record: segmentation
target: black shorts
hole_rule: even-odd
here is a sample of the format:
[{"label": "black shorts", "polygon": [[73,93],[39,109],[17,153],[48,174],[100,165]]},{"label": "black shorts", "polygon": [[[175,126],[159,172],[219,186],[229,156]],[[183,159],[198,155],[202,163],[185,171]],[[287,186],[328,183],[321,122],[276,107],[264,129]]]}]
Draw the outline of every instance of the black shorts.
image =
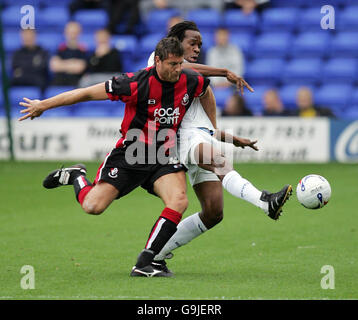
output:
[{"label": "black shorts", "polygon": [[125,150],[121,148],[115,148],[108,154],[98,170],[96,178],[94,183],[101,181],[109,183],[118,189],[119,193],[117,199],[126,195],[136,188],[140,186],[152,194],[156,195],[154,191],[154,182],[162,176],[169,174],[187,170],[184,165],[178,163],[158,164],[160,163],[152,164],[128,164],[125,158]]}]

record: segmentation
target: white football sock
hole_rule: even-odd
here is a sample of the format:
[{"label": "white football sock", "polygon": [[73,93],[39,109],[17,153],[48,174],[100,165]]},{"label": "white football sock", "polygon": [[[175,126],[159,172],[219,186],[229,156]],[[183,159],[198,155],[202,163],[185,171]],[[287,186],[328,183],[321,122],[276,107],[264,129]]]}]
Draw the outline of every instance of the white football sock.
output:
[{"label": "white football sock", "polygon": [[261,209],[263,209],[267,214],[268,210],[268,203],[261,200],[260,199],[262,192],[257,189],[247,180],[241,177],[239,173],[233,170],[226,174],[222,181],[222,184],[225,189],[234,196],[247,201]]},{"label": "white football sock", "polygon": [[199,213],[196,213],[190,216],[189,216],[180,222],[177,227],[177,230],[174,234],[169,240],[160,252],[160,253],[155,256],[154,260],[156,261],[163,260],[168,253],[177,248],[188,243],[193,239],[205,232],[207,229],[199,217]]}]

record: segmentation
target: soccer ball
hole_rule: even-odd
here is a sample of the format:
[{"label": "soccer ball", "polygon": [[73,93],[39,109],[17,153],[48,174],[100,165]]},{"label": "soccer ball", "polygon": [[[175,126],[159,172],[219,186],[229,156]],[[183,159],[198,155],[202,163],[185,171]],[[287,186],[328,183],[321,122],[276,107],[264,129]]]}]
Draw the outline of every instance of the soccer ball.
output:
[{"label": "soccer ball", "polygon": [[329,182],[323,177],[319,175],[314,174],[310,174],[302,178],[297,185],[296,192],[298,200],[303,206],[309,209],[317,209],[321,208],[327,204],[330,199],[331,195],[331,188]]}]

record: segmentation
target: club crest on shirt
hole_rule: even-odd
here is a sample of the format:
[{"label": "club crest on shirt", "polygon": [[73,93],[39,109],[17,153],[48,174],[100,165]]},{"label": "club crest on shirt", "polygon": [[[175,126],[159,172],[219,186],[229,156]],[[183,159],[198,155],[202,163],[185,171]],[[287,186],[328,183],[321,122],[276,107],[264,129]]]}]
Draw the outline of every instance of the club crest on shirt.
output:
[{"label": "club crest on shirt", "polygon": [[118,168],[111,168],[110,172],[108,174],[109,177],[112,178],[117,178],[118,176]]},{"label": "club crest on shirt", "polygon": [[181,102],[183,106],[186,106],[189,102],[189,95],[186,93],[183,97],[182,102]]}]

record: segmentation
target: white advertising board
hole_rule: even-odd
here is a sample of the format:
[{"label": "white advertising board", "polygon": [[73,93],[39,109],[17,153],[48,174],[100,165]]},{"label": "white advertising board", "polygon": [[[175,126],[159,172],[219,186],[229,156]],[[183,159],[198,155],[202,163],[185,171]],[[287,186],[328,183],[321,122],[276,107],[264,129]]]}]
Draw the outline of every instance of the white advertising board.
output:
[{"label": "white advertising board", "polygon": [[[16,119],[12,121],[15,158],[21,160],[100,160],[114,147],[120,135],[119,131],[121,122],[121,118],[38,118],[38,119],[19,122]],[[291,118],[224,118],[218,119],[218,127],[232,134],[258,141],[259,152],[249,149],[233,148],[234,162],[261,161],[292,162],[326,162],[330,160],[329,119],[315,119],[309,120],[289,117]],[[0,159],[6,159],[8,155],[8,143],[5,118],[0,118]]]}]

